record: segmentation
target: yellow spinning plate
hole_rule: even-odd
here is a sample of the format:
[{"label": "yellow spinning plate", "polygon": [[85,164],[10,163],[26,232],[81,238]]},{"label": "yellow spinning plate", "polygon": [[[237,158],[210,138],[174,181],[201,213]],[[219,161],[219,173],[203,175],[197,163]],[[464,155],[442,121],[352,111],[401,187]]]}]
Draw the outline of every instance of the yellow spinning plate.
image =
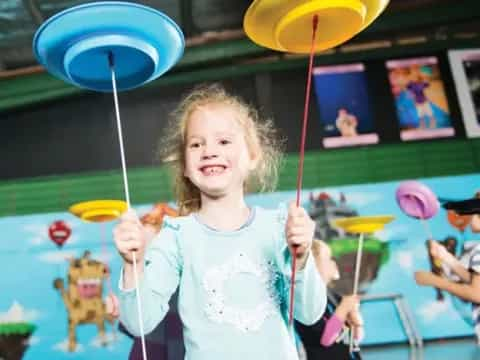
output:
[{"label": "yellow spinning plate", "polygon": [[328,49],[337,46],[353,37],[373,22],[387,6],[389,0],[258,0],[254,0],[246,12],[244,19],[244,29],[248,37],[259,45],[276,50],[297,53],[309,53],[311,49],[312,31],[312,20],[314,15],[318,15],[318,29],[315,44],[315,52]]},{"label": "yellow spinning plate", "polygon": [[113,220],[118,218],[123,212],[127,210],[128,206],[126,202],[118,200],[96,200],[92,201],[81,202],[73,205],[69,208],[70,212],[85,221],[94,222],[105,222]]},{"label": "yellow spinning plate", "polygon": [[383,229],[385,225],[394,220],[394,216],[388,215],[382,215],[380,216],[368,216],[354,217],[342,218],[334,220],[334,224],[339,227],[350,233],[372,233],[378,230]]}]

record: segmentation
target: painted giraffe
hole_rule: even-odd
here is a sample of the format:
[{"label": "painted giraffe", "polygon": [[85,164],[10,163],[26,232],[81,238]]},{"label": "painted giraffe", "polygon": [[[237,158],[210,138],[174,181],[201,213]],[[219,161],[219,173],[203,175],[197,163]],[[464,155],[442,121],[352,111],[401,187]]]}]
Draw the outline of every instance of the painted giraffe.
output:
[{"label": "painted giraffe", "polygon": [[62,297],[68,313],[68,350],[71,352],[75,351],[77,342],[76,337],[76,326],[83,324],[96,324],[101,341],[104,346],[107,344],[104,320],[108,321],[113,325],[115,320],[105,312],[105,305],[102,299],[103,280],[108,274],[108,269],[106,265],[98,261],[90,259],[90,252],[87,250],[81,258],[71,259],[68,274],[68,286],[66,290],[64,287],[64,281],[60,278],[54,279],[54,287],[60,291]]}]

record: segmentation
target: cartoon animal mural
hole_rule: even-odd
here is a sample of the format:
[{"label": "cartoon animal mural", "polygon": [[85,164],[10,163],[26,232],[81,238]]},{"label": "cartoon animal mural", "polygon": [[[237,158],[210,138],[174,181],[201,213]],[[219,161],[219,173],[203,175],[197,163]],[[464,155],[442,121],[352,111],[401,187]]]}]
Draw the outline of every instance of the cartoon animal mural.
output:
[{"label": "cartoon animal mural", "polygon": [[106,346],[107,342],[105,331],[105,320],[114,325],[115,319],[106,313],[104,301],[102,300],[103,280],[108,276],[108,269],[106,265],[101,262],[91,259],[89,251],[85,251],[82,257],[71,259],[68,272],[68,286],[65,290],[63,279],[59,278],[54,280],[54,286],[60,293],[63,299],[68,315],[68,350],[71,352],[75,351],[77,343],[76,334],[76,326],[84,324],[96,324],[102,345]]}]

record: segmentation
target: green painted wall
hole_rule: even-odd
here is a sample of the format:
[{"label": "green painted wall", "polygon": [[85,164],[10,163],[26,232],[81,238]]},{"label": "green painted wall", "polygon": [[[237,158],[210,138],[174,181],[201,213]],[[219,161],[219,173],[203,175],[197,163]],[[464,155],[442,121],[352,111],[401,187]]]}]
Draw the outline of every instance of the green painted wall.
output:
[{"label": "green painted wall", "polygon": [[[305,188],[351,184],[372,183],[394,180],[453,175],[478,172],[480,168],[480,139],[476,140],[444,140],[428,142],[385,145],[329,151],[319,151],[306,153],[304,183]],[[98,199],[124,199],[120,170],[110,172],[92,173],[4,182],[0,182],[0,216],[60,211],[64,211],[74,202]],[[132,204],[138,204],[172,199],[170,176],[166,168],[143,168],[128,170]],[[296,185],[297,155],[288,155],[285,160],[280,179],[278,190],[294,190]]]}]

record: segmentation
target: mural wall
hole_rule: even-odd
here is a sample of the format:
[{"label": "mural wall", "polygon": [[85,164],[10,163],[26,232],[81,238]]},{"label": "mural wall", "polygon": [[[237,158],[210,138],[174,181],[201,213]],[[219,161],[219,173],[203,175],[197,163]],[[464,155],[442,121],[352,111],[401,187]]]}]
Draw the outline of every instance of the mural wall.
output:
[{"label": "mural wall", "polygon": [[[118,330],[118,324],[104,314],[102,300],[111,290],[115,292],[121,260],[114,250],[111,236],[114,223],[85,223],[65,212],[36,215],[0,218],[0,262],[2,266],[0,306],[0,358],[11,359],[71,358],[80,359],[94,358],[109,359],[127,358],[133,341]],[[305,189],[302,202],[317,223],[317,236],[327,241],[331,246],[340,268],[342,279],[334,284],[336,290],[342,293],[351,291],[357,242],[356,236],[345,233],[332,225],[332,219],[348,216],[390,214],[397,218],[383,230],[366,238],[360,278],[360,289],[365,295],[402,294],[412,311],[423,339],[464,336],[474,334],[471,327],[464,319],[470,314],[465,305],[444,294],[444,299],[440,302],[434,289],[417,287],[412,276],[415,270],[430,270],[430,265],[425,244],[427,234],[419,221],[409,218],[402,213],[395,202],[395,191],[399,182],[384,183],[327,188]],[[387,301],[362,304],[367,334],[364,343],[371,344],[407,341],[392,303]],[[471,198],[480,187],[480,175],[424,179],[418,179],[430,187],[439,198],[460,199]],[[180,324],[175,314],[170,314],[168,323],[159,328],[151,339],[165,359],[180,359],[182,353]],[[463,245],[480,240],[480,235],[471,233],[468,227],[462,232],[448,223],[446,211],[442,209],[428,224],[435,239],[442,240],[450,236],[457,238],[457,254]],[[279,202],[289,202],[295,198],[295,191],[248,196],[249,204],[275,208]],[[139,213],[144,214],[152,208],[152,203],[136,207]],[[69,319],[74,319],[78,326],[69,329]]]}]

